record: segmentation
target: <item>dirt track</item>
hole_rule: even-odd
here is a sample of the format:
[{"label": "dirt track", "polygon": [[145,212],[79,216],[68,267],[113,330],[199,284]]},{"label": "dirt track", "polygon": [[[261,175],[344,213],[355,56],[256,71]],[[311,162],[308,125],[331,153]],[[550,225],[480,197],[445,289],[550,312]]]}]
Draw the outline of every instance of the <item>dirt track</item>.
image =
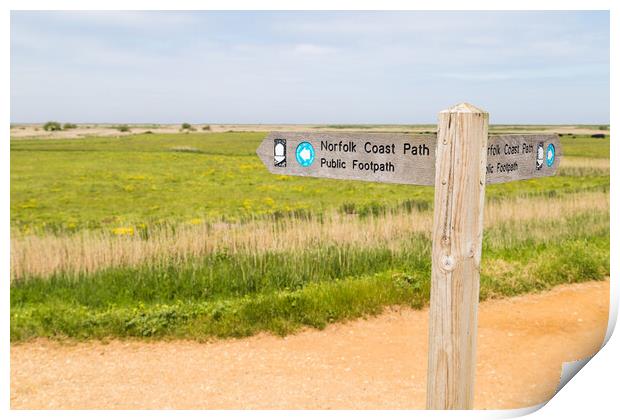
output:
[{"label": "dirt track", "polygon": [[[205,344],[183,341],[163,342],[115,341],[105,345],[97,342],[62,344],[43,340],[11,346],[11,408],[344,408],[423,408],[425,400],[427,333],[427,311],[394,310],[375,318],[331,326],[322,331],[310,330],[283,339],[267,335],[238,340],[226,340]],[[606,331],[609,299],[609,281],[559,287],[549,292],[509,299],[484,302],[480,307],[475,407],[480,408],[518,408],[540,403],[552,395],[559,380],[562,362],[582,358],[598,350]]]}]

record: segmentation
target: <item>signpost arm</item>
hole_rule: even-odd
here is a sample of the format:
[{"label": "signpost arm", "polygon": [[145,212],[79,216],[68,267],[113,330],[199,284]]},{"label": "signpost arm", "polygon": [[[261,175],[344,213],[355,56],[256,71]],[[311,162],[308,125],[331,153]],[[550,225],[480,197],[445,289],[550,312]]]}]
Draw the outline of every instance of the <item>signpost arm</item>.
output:
[{"label": "signpost arm", "polygon": [[488,113],[467,104],[460,104],[439,113],[436,156],[432,259],[431,294],[429,321],[429,340],[427,394],[427,409],[473,409],[477,322],[477,317],[485,187],[488,127]]}]

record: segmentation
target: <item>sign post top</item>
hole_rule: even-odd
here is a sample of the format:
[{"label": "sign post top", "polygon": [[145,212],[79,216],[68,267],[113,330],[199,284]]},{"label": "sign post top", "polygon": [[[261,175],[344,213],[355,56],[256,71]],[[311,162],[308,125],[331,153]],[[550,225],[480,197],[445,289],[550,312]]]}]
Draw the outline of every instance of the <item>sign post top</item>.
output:
[{"label": "sign post top", "polygon": [[440,111],[440,113],[460,113],[481,114],[488,115],[487,112],[472,105],[468,103],[460,103],[452,107],[445,110]]}]

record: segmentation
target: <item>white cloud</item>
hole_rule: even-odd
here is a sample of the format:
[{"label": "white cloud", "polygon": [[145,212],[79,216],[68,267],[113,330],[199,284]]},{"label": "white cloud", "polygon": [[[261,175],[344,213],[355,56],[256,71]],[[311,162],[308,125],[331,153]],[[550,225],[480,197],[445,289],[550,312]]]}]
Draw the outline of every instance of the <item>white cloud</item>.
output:
[{"label": "white cloud", "polygon": [[[134,30],[146,30],[151,31],[155,28],[177,27],[184,27],[201,23],[198,15],[186,12],[142,11],[56,11],[58,12],[33,12],[41,14],[45,13],[45,19],[60,25],[73,25],[78,24],[85,27],[96,27],[119,28]],[[25,12],[13,12],[16,13],[27,13]]]},{"label": "white cloud", "polygon": [[329,46],[312,44],[298,44],[293,47],[294,52],[303,55],[324,55],[333,53],[337,51],[337,49]]}]

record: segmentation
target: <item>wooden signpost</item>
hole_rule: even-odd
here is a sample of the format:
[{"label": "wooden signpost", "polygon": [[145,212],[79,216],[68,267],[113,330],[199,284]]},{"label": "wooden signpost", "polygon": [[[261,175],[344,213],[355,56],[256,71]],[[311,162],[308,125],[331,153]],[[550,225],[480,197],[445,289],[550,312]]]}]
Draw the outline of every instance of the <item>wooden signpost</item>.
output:
[{"label": "wooden signpost", "polygon": [[427,409],[469,409],[473,407],[477,321],[485,185],[554,175],[557,171],[562,151],[557,135],[488,135],[488,113],[468,104],[460,104],[439,113],[438,135],[406,134],[310,132],[270,132],[256,152],[270,172],[277,174],[435,186],[432,261],[427,390]]},{"label": "wooden signpost", "polygon": [[484,200],[487,169],[488,114],[467,104],[461,104],[440,113],[439,117],[432,245],[431,298],[429,316],[429,340],[426,405],[428,409],[468,409],[473,407],[473,392],[479,287],[479,276],[482,240]]}]

